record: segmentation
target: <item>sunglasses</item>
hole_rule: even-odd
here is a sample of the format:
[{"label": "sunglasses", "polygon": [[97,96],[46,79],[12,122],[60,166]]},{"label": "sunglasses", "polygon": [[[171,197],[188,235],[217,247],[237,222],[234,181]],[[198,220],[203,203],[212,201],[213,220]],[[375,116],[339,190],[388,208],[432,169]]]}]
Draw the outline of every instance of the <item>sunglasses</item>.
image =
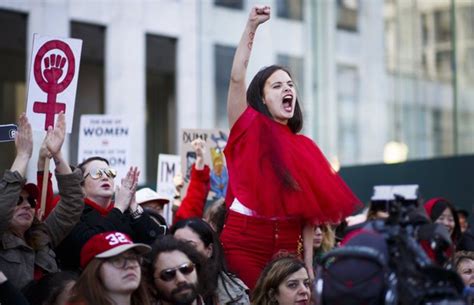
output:
[{"label": "sunglasses", "polygon": [[28,200],[26,201],[30,204],[31,208],[35,208],[36,206],[36,201],[33,197],[29,196],[26,198],[20,195],[18,199],[17,205],[19,206],[20,205],[25,201],[23,200]]},{"label": "sunglasses", "polygon": [[119,255],[106,260],[110,263],[115,267],[119,269],[125,269],[128,264],[128,262],[133,263],[138,263],[140,266],[143,262],[143,257],[137,254],[132,254],[128,255]]},{"label": "sunglasses", "polygon": [[189,263],[185,263],[177,267],[173,268],[165,269],[160,272],[159,277],[162,281],[168,282],[172,280],[176,277],[176,272],[178,271],[183,275],[187,275],[193,272],[195,268],[195,264],[190,262]]},{"label": "sunglasses", "polygon": [[115,178],[117,174],[117,172],[115,169],[109,168],[92,168],[84,177],[85,180],[89,175],[92,179],[96,180],[101,178],[105,175],[110,178]]}]

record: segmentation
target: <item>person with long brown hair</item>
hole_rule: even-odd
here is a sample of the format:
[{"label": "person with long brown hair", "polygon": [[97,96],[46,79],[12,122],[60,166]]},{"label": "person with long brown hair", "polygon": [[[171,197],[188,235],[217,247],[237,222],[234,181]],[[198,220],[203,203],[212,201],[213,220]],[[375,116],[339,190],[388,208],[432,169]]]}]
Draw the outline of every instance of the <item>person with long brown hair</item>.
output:
[{"label": "person with long brown hair", "polygon": [[247,90],[245,77],[257,29],[263,23],[270,19],[270,6],[256,6],[251,9],[248,20],[235,54],[231,73],[227,106],[229,124],[231,128],[228,142],[224,151],[229,173],[229,185],[227,191],[226,202],[229,212],[221,237],[230,271],[236,273],[251,290],[261,271],[274,254],[282,250],[301,255],[304,259],[310,276],[313,276],[312,266],[313,254],[313,234],[315,225],[326,223],[336,223],[352,213],[355,206],[360,202],[334,170],[314,142],[299,133],[303,127],[303,115],[295,84],[287,68],[276,65],[263,68],[254,76]]},{"label": "person with long brown hair", "polygon": [[72,295],[69,305],[150,305],[150,301],[148,295],[145,283],[142,279],[142,275],[141,264],[143,259],[142,255],[150,251],[151,248],[146,244],[133,243],[129,236],[123,233],[112,231],[98,234],[94,236],[86,243],[81,251],[81,267],[84,269],[79,279],[72,290]]},{"label": "person with long brown hair", "polygon": [[308,271],[306,268],[305,263],[298,258],[293,256],[279,256],[270,262],[264,269],[258,280],[252,295],[252,305],[306,305],[310,304],[311,292],[310,288],[311,282]]}]

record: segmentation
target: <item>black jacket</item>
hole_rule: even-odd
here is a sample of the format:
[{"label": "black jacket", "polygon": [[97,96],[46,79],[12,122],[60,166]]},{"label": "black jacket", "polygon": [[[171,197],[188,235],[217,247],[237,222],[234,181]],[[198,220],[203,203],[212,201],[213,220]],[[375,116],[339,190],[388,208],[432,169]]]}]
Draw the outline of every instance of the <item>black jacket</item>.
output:
[{"label": "black jacket", "polygon": [[103,216],[93,207],[87,204],[88,199],[86,199],[86,204],[79,222],[70,233],[55,250],[59,263],[61,269],[78,271],[80,263],[80,252],[84,244],[93,236],[99,233],[110,231],[117,231],[128,234],[135,242],[148,244],[152,244],[157,237],[165,233],[162,227],[161,227],[149,217],[148,212],[144,211],[142,215],[136,219],[133,219],[128,211],[122,213],[118,208],[113,208],[107,215]]}]

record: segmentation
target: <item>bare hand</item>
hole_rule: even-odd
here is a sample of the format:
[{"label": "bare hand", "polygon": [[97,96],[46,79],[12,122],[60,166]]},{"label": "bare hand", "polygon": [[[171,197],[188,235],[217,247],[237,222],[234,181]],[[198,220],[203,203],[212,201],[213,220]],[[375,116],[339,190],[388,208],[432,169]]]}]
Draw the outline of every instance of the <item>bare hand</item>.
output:
[{"label": "bare hand", "polygon": [[267,5],[257,5],[252,8],[250,12],[248,21],[258,26],[259,25],[265,22],[270,19],[271,8]]},{"label": "bare hand", "polygon": [[49,151],[46,145],[46,137],[45,137],[40,148],[39,155],[39,159],[43,159],[43,160],[47,159],[51,159],[52,158],[52,154]]},{"label": "bare hand", "polygon": [[121,180],[121,185],[116,187],[115,198],[115,207],[119,208],[123,212],[129,208],[132,200],[135,194],[138,183],[138,179],[140,172],[136,167],[130,167],[129,171],[128,171],[126,176]]},{"label": "bare hand", "polygon": [[200,157],[202,158],[204,157],[204,153],[205,141],[200,138],[197,138],[191,142],[191,144],[193,148],[196,153],[196,157]]},{"label": "bare hand", "polygon": [[27,117],[25,113],[21,113],[18,123],[18,130],[16,134],[15,140],[15,144],[17,153],[17,156],[25,156],[23,157],[31,158],[33,147],[32,129]]},{"label": "bare hand", "polygon": [[35,216],[39,221],[42,221],[45,212],[40,208],[37,211],[36,209]]},{"label": "bare hand", "polygon": [[60,112],[54,130],[50,125],[48,128],[46,137],[44,141],[48,150],[53,156],[59,153],[64,142],[65,136],[66,125],[65,120],[65,116],[63,112]]}]

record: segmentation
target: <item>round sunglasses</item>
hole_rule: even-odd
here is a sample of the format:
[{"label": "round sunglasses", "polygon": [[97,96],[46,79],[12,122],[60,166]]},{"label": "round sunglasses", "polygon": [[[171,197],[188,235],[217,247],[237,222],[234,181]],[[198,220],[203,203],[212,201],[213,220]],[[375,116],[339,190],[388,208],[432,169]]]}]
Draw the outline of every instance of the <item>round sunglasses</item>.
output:
[{"label": "round sunglasses", "polygon": [[195,268],[195,264],[190,262],[179,265],[178,267],[165,269],[160,272],[159,274],[159,278],[164,281],[167,282],[173,280],[176,276],[177,271],[178,271],[183,275],[187,275],[193,272]]},{"label": "round sunglasses", "polygon": [[96,180],[101,178],[105,175],[110,178],[115,178],[117,174],[117,172],[115,169],[111,168],[91,168],[89,172],[84,176],[84,181],[89,175],[92,179]]},{"label": "round sunglasses", "polygon": [[36,207],[36,200],[32,197],[30,196],[26,197],[26,198],[20,195],[19,194],[18,203],[17,201],[17,206],[21,205],[24,201],[25,199],[28,202],[32,209]]}]

